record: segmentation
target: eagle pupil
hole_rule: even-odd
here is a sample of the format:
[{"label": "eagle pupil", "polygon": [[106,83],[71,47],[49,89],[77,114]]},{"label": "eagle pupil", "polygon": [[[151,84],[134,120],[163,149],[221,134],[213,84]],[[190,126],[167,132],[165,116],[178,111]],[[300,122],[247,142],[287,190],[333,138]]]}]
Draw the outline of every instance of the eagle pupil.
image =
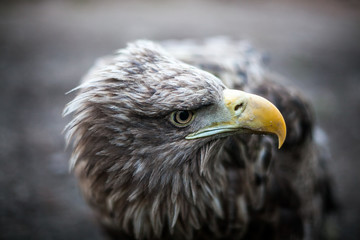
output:
[{"label": "eagle pupil", "polygon": [[190,115],[188,111],[181,111],[179,114],[179,120],[182,122],[187,122],[187,119],[188,121]]}]

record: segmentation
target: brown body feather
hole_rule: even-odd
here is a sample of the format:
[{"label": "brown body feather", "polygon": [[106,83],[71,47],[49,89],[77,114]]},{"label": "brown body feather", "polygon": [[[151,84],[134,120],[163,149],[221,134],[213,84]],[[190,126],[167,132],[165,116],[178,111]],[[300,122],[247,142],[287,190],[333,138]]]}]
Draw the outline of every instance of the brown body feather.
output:
[{"label": "brown body feather", "polygon": [[[260,57],[247,43],[224,40],[214,40],[203,43],[187,42],[167,42],[162,44],[169,53],[157,45],[146,41],[140,41],[119,52],[113,57],[105,58],[96,64],[79,87],[79,93],[65,110],[65,115],[73,113],[74,117],[66,128],[68,142],[73,138],[74,148],[71,163],[79,180],[85,198],[94,210],[101,224],[114,239],[319,239],[322,235],[321,231],[324,216],[332,203],[328,183],[328,177],[322,163],[323,158],[313,137],[314,125],[312,113],[306,101],[298,93],[279,83],[274,76],[263,70]],[[177,129],[169,124],[167,117],[171,111],[185,109],[197,109],[211,105],[221,99],[221,90],[226,87],[234,88],[264,96],[275,104],[283,114],[289,134],[282,149],[278,151],[275,139],[268,136],[245,134],[191,141],[183,139],[192,129]]]}]

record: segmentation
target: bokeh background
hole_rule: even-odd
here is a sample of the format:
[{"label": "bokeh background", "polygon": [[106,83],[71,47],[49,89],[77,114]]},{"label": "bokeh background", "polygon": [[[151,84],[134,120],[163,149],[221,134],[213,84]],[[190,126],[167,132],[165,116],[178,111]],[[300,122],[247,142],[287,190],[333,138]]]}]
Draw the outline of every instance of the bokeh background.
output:
[{"label": "bokeh background", "polygon": [[339,216],[339,239],[360,239],[360,130],[360,5],[357,1],[342,0],[293,1],[273,0],[260,1],[202,0],[93,1],[87,0],[38,1],[1,0],[0,5],[0,239],[103,239],[101,234],[79,192],[74,178],[68,171],[67,163],[70,153],[65,148],[62,132],[67,120],[62,118],[61,113],[64,106],[74,96],[64,94],[77,85],[80,79],[97,57],[111,53],[116,49],[125,46],[126,42],[141,38],[156,40],[191,38],[200,39],[213,36],[224,35],[239,39],[246,38],[269,58],[269,68],[286,77],[312,101],[317,117],[317,121],[328,134],[330,147],[334,161],[330,165],[341,209]]}]

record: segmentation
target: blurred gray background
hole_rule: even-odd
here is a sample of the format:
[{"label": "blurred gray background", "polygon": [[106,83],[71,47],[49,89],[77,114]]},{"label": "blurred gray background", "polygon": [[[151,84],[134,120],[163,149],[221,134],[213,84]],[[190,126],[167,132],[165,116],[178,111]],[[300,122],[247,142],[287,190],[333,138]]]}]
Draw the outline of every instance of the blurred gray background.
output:
[{"label": "blurred gray background", "polygon": [[63,94],[76,86],[82,76],[97,57],[111,53],[117,48],[124,47],[127,42],[140,38],[156,40],[192,38],[200,39],[218,35],[249,39],[260,51],[270,57],[269,68],[290,79],[313,102],[318,122],[329,135],[329,143],[334,161],[330,167],[333,174],[338,197],[341,205],[340,220],[340,239],[360,239],[360,147],[359,125],[360,121],[360,5],[357,1],[324,0],[310,1],[254,0],[250,1],[212,0],[183,1],[179,0],[109,1],[70,0],[56,1],[19,1],[1,0],[0,8],[0,239],[103,239],[76,186],[76,181],[68,171],[67,163],[70,153],[66,150],[61,132],[68,119],[62,119],[61,114],[64,105],[75,96]]}]

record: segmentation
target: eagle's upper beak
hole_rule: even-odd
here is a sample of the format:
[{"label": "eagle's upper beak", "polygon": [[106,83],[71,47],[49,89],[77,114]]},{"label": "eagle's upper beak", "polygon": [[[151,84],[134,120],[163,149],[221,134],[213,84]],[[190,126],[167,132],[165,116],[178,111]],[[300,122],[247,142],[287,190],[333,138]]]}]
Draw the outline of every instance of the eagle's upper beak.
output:
[{"label": "eagle's upper beak", "polygon": [[220,118],[216,118],[203,128],[187,136],[186,139],[193,139],[225,133],[230,134],[240,132],[246,132],[268,134],[276,134],[278,138],[278,147],[280,148],[285,140],[286,134],[286,127],[284,119],[279,110],[270,102],[264,98],[257,95],[247,93],[242,91],[227,89],[223,90],[223,97],[224,113]]}]

